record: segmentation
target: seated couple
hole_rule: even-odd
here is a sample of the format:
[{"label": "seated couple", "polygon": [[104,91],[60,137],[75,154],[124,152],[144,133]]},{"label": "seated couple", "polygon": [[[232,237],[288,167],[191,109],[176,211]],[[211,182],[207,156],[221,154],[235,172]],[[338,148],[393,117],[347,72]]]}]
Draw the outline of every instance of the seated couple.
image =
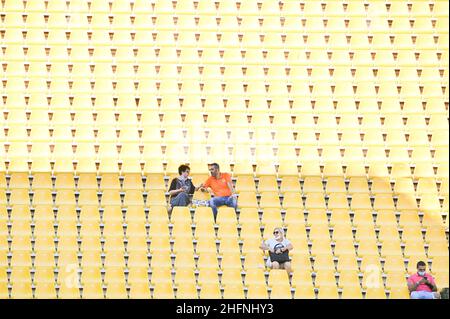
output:
[{"label": "seated couple", "polygon": [[205,203],[211,207],[215,218],[216,219],[218,207],[223,206],[233,207],[235,210],[237,207],[237,196],[234,189],[230,174],[220,172],[220,166],[216,162],[208,166],[211,176],[203,183],[196,188],[189,177],[190,169],[188,165],[181,165],[178,170],[179,176],[173,179],[169,187],[170,203],[170,210],[178,206],[187,206],[191,203],[190,195],[199,190],[205,192],[209,191],[213,197]]}]

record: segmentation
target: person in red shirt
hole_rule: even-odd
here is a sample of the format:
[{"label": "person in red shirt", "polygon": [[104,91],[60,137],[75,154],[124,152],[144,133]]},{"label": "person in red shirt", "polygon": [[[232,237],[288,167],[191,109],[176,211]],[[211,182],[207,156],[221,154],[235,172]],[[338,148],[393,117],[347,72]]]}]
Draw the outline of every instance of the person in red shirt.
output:
[{"label": "person in red shirt", "polygon": [[219,165],[216,163],[212,163],[209,168],[211,175],[204,183],[199,186],[202,191],[207,191],[209,188],[211,193],[214,197],[210,199],[209,204],[213,211],[214,216],[215,220],[217,215],[219,205],[220,206],[224,206],[233,207],[236,211],[237,205],[237,196],[235,193],[233,185],[230,174],[226,173],[221,173]]},{"label": "person in red shirt", "polygon": [[440,295],[437,291],[437,287],[435,283],[434,279],[431,275],[426,273],[426,263],[420,260],[417,264],[417,273],[413,274],[409,277],[407,282],[409,290],[411,295],[411,299],[440,299]]}]

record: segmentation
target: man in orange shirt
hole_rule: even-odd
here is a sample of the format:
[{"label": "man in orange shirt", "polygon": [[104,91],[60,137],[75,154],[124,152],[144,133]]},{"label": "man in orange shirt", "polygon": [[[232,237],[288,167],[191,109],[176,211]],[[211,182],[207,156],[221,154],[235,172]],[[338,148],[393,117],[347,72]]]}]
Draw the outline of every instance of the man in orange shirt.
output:
[{"label": "man in orange shirt", "polygon": [[209,168],[211,175],[204,183],[200,185],[200,189],[205,192],[207,188],[211,189],[211,193],[214,197],[209,201],[209,205],[213,211],[215,220],[217,215],[219,205],[220,206],[224,206],[233,207],[235,210],[237,207],[237,196],[235,193],[231,177],[228,173],[221,173],[219,165],[216,163],[212,163]]}]

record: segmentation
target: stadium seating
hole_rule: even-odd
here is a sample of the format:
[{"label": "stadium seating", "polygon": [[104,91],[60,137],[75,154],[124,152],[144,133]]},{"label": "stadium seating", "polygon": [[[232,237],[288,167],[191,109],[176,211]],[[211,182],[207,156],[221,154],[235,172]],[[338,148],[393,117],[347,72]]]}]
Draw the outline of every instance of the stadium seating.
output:
[{"label": "stadium seating", "polygon": [[[0,150],[0,298],[112,298],[333,298],[409,298],[405,279],[419,259],[429,263],[439,288],[448,287],[448,11],[446,0],[417,1],[279,1],[152,1],[1,1],[0,6],[1,83]],[[216,222],[209,207],[193,206],[168,210],[168,185],[182,163],[189,164],[196,187],[208,178],[207,163],[220,162],[221,171],[231,173],[238,195],[238,210],[220,207]],[[274,227],[283,227],[295,250],[291,252],[293,275],[267,269],[259,244],[270,237]],[[195,192],[194,199],[208,200],[209,194]]]}]

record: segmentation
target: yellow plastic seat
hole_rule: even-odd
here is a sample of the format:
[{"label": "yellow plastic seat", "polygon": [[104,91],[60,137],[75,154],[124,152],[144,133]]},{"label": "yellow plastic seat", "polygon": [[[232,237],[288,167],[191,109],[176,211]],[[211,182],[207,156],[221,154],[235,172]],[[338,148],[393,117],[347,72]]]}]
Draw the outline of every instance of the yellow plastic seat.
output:
[{"label": "yellow plastic seat", "polygon": [[338,291],[336,286],[327,286],[319,288],[318,297],[318,299],[337,299],[339,298]]},{"label": "yellow plastic seat", "polygon": [[386,299],[386,294],[383,287],[382,289],[381,287],[379,288],[370,288],[366,289],[365,299]]},{"label": "yellow plastic seat", "polygon": [[99,205],[97,193],[96,191],[92,189],[87,189],[83,188],[79,190],[78,206],[91,205]]},{"label": "yellow plastic seat", "polygon": [[123,204],[120,198],[120,194],[118,189],[106,189],[102,191],[102,195],[100,203],[100,205],[105,206],[111,205],[115,205],[119,206]]},{"label": "yellow plastic seat", "polygon": [[15,249],[14,248],[13,253],[11,259],[11,267],[28,267],[32,265],[31,258],[31,249],[28,251],[23,251]]},{"label": "yellow plastic seat", "polygon": [[408,288],[406,287],[397,287],[390,289],[389,298],[390,299],[408,299],[410,298],[410,294]]},{"label": "yellow plastic seat", "polygon": [[359,286],[347,286],[349,287],[344,287],[342,291],[341,299],[362,299],[363,297],[361,289]]},{"label": "yellow plastic seat", "polygon": [[303,191],[305,194],[314,193],[320,193],[324,191],[323,183],[322,182],[322,178],[318,177],[305,177],[303,187]]},{"label": "yellow plastic seat", "polygon": [[264,209],[265,208],[279,208],[281,207],[278,192],[265,192],[261,193],[260,207]]},{"label": "yellow plastic seat", "polygon": [[258,207],[257,201],[256,200],[256,196],[255,192],[241,192],[239,193],[238,202],[238,206],[241,208],[251,207],[250,208]]},{"label": "yellow plastic seat", "polygon": [[374,206],[373,206],[375,210],[394,210],[395,208],[392,196],[390,195],[377,194],[375,197]]},{"label": "yellow plastic seat", "polygon": [[404,253],[405,257],[411,258],[414,257],[418,256],[420,257],[425,256],[425,252],[423,244],[423,242],[406,242],[405,245]]},{"label": "yellow plastic seat", "polygon": [[[167,210],[167,208],[162,206],[151,206],[149,210],[148,217],[148,219],[150,223],[155,222],[164,222],[168,223],[169,221],[169,216]],[[142,217],[142,210],[139,206],[138,211],[138,212],[135,213],[138,214]],[[140,221],[143,219],[139,218],[136,218],[136,221]],[[127,220],[130,221],[134,221],[135,218],[134,218]],[[145,217],[145,212],[144,215]]]},{"label": "yellow plastic seat", "polygon": [[438,227],[443,227],[443,221],[441,213],[437,212],[429,212],[425,211],[423,215],[422,221],[422,225],[425,227],[429,228]]},{"label": "yellow plastic seat", "polygon": [[[256,240],[260,240],[261,238],[261,233],[260,229],[261,225],[258,223],[251,222],[247,223],[241,224],[241,238],[245,241],[250,241],[254,242]],[[246,249],[254,250],[253,248],[244,242],[245,249],[248,250]],[[273,221],[268,221],[269,225],[275,221],[271,220]]]},{"label": "yellow plastic seat", "polygon": [[197,267],[200,269],[209,269],[213,270],[217,272],[217,270],[219,267],[216,251],[214,248],[214,251],[202,250],[204,251],[197,251],[200,255],[197,263]]},{"label": "yellow plastic seat", "polygon": [[112,173],[105,173],[101,175],[100,188],[100,190],[116,190],[120,189],[119,176],[118,174]]},{"label": "yellow plastic seat", "polygon": [[405,272],[405,265],[403,257],[398,255],[393,255],[395,256],[387,256],[385,260],[384,269],[385,272]]},{"label": "yellow plastic seat", "polygon": [[[357,240],[369,239],[374,240],[376,239],[375,234],[375,226],[373,222],[369,222],[372,217],[372,213],[367,213],[367,215],[365,216],[359,216],[364,218],[364,223],[359,223],[356,225],[356,229],[355,238]],[[355,223],[355,221],[358,216],[355,214],[354,221]],[[368,218],[367,223],[366,222],[366,218],[367,220]]]},{"label": "yellow plastic seat", "polygon": [[12,283],[11,296],[12,299],[30,299],[33,297],[32,294],[31,281],[29,282],[20,282]]},{"label": "yellow plastic seat", "polygon": [[353,287],[358,286],[359,288],[359,281],[358,272],[360,272],[356,269],[357,270],[341,271],[341,272],[339,276],[339,287],[343,287],[344,288],[349,287]]},{"label": "yellow plastic seat", "polygon": [[189,283],[184,283],[182,284],[178,284],[177,286],[177,290],[176,295],[177,299],[198,299],[198,294],[197,289],[195,284]]},{"label": "yellow plastic seat", "polygon": [[411,210],[413,211],[402,211],[400,212],[399,225],[405,230],[410,227],[415,228],[417,227],[421,227],[419,216],[417,211]]},{"label": "yellow plastic seat", "polygon": [[[75,269],[79,264],[78,260],[77,253],[76,251],[63,251],[58,253],[59,254],[58,259],[58,268],[65,271],[68,270]],[[61,277],[61,272],[60,275]]]},{"label": "yellow plastic seat", "polygon": [[128,173],[124,175],[123,184],[123,189],[128,190],[138,190],[143,191],[142,175],[137,173]]},{"label": "yellow plastic seat", "polygon": [[246,270],[245,279],[245,284],[249,287],[253,285],[265,285],[265,281],[264,270],[262,269],[252,268],[254,269],[250,269]]},{"label": "yellow plastic seat", "polygon": [[[10,219],[13,221],[31,221],[31,213],[28,205],[14,205],[12,207]],[[7,221],[8,217],[8,215],[6,211],[6,207],[5,206],[4,216],[4,220]],[[5,226],[6,228],[6,223]]]},{"label": "yellow plastic seat", "polygon": [[387,289],[400,288],[407,288],[407,277],[406,277],[404,272],[389,272],[391,273],[387,273],[386,282],[386,287]]},{"label": "yellow plastic seat", "polygon": [[81,208],[80,217],[80,219],[82,223],[86,222],[87,223],[93,223],[97,221],[100,221],[100,214],[97,205],[86,205]]},{"label": "yellow plastic seat", "polygon": [[215,237],[215,233],[213,224],[212,222],[210,223],[197,223],[195,227],[195,237],[200,240],[200,241],[201,244],[206,243],[202,240],[199,239],[208,238],[212,239]]},{"label": "yellow plastic seat", "polygon": [[264,268],[264,255],[262,251],[258,251],[254,250],[256,251],[247,252],[243,252],[244,256],[245,254],[245,259],[244,268],[248,270],[251,269],[260,269]]},{"label": "yellow plastic seat", "polygon": [[58,294],[58,298],[61,299],[80,299],[81,296],[79,286],[78,284],[68,285],[64,283],[65,284],[61,284],[60,287]]},{"label": "yellow plastic seat", "polygon": [[146,174],[146,185],[145,189],[148,190],[166,190],[166,188],[164,180],[164,175],[162,174]]},{"label": "yellow plastic seat", "polygon": [[163,283],[157,283],[153,284],[153,299],[171,299],[175,298],[173,289],[171,284]]},{"label": "yellow plastic seat", "polygon": [[186,223],[190,224],[191,222],[191,218],[190,211],[188,207],[174,207],[172,211],[171,219],[172,223]]},{"label": "yellow plastic seat", "polygon": [[441,211],[441,208],[437,194],[425,194],[420,197],[420,203],[419,207],[422,211],[431,213]]},{"label": "yellow plastic seat", "polygon": [[289,227],[290,226],[297,227],[295,228],[305,226],[305,218],[302,210],[293,208],[288,208],[290,209],[286,209],[285,219],[284,221],[285,225]]},{"label": "yellow plastic seat", "polygon": [[30,271],[31,269],[31,265],[27,266],[17,266],[11,267],[11,275],[10,279],[11,283],[31,283],[31,275]]},{"label": "yellow plastic seat", "polygon": [[377,244],[374,238],[372,240],[368,239],[362,240],[357,244],[359,244],[357,250],[358,256],[364,257],[367,256],[378,256],[379,252]]},{"label": "yellow plastic seat", "polygon": [[128,278],[127,280],[130,285],[137,284],[146,284],[148,287],[149,281],[149,276],[148,272],[149,272],[148,266],[132,266],[128,265],[129,271]]},{"label": "yellow plastic seat", "polygon": [[274,223],[278,223],[280,226],[282,223],[281,215],[280,213],[280,209],[278,208],[265,208],[262,217],[262,223],[264,224],[269,223],[267,224]]},{"label": "yellow plastic seat", "polygon": [[55,267],[51,267],[39,266],[34,268],[36,269],[35,270],[34,281],[40,283],[55,283],[54,268]]},{"label": "yellow plastic seat", "polygon": [[316,273],[315,282],[315,286],[320,288],[325,287],[331,287],[329,286],[335,287],[336,285],[335,273],[334,270],[321,270]]},{"label": "yellow plastic seat", "polygon": [[80,173],[79,176],[78,180],[77,187],[79,190],[98,189],[97,177],[95,173]]},{"label": "yellow plastic seat", "polygon": [[10,200],[9,200],[11,205],[29,205],[30,203],[30,199],[29,194],[27,189],[21,189],[14,188],[11,192]]},{"label": "yellow plastic seat", "polygon": [[388,210],[381,210],[377,212],[377,216],[376,223],[377,225],[383,227],[396,226],[397,224],[397,220],[394,211]]},{"label": "yellow plastic seat", "polygon": [[326,224],[319,224],[311,223],[311,226],[309,236],[310,240],[315,241],[319,241],[323,239],[323,240],[330,241],[330,235],[329,226]]},{"label": "yellow plastic seat", "polygon": [[113,250],[107,250],[105,256],[104,263],[104,267],[121,267],[125,266],[124,250],[111,251]]},{"label": "yellow plastic seat", "polygon": [[30,183],[29,178],[27,173],[19,172],[13,172],[10,179],[9,186],[10,189],[29,189],[30,187]]},{"label": "yellow plastic seat", "polygon": [[83,285],[82,298],[85,299],[102,299],[104,298],[104,294],[102,284],[98,282],[94,282],[90,283],[87,283]]},{"label": "yellow plastic seat", "polygon": [[57,218],[58,222],[65,221],[75,221],[77,220],[77,216],[75,204],[74,202],[73,205],[59,205],[56,220]]},{"label": "yellow plastic seat", "polygon": [[175,265],[174,265],[176,269],[183,268],[195,268],[194,258],[193,253],[193,248],[190,249],[192,250],[180,250],[176,255],[175,261]]},{"label": "yellow plastic seat", "polygon": [[278,192],[278,185],[275,176],[260,176],[259,180],[258,187],[259,192]]},{"label": "yellow plastic seat", "polygon": [[249,299],[268,299],[268,292],[265,284],[261,285],[262,284],[253,284],[255,285],[248,286],[247,297]]},{"label": "yellow plastic seat", "polygon": [[[159,267],[163,267],[165,268],[171,265],[172,261],[171,260],[171,252],[169,251],[160,251],[156,254],[152,254],[151,261],[151,267],[154,268]],[[179,259],[182,260],[182,257]],[[192,255],[191,258],[192,260]]]},{"label": "yellow plastic seat", "polygon": [[113,266],[111,267],[105,267],[105,275],[104,280],[106,284],[114,284],[118,283],[121,284],[125,284],[126,280],[125,281],[124,267],[122,266]]},{"label": "yellow plastic seat", "polygon": [[236,251],[230,251],[222,255],[221,264],[221,268],[223,269],[227,268],[232,269],[240,269],[242,268],[242,264],[240,256],[237,249]]},{"label": "yellow plastic seat", "polygon": [[167,267],[162,267],[152,268],[151,281],[152,284],[161,283],[168,283],[172,282],[172,276],[171,272],[170,265],[165,266]]},{"label": "yellow plastic seat", "polygon": [[116,282],[118,283],[111,283],[107,284],[106,293],[106,298],[109,299],[126,299],[128,298],[128,294],[126,288],[125,283],[120,283]]},{"label": "yellow plastic seat", "polygon": [[271,286],[270,299],[292,299],[292,295],[291,290],[289,285],[273,285],[275,286]]},{"label": "yellow plastic seat", "polygon": [[[222,224],[219,228],[217,235],[218,238],[223,241],[232,241],[237,239],[238,238],[238,234],[237,230],[236,225],[232,224]],[[221,244],[220,250],[222,251],[225,246]]]},{"label": "yellow plastic seat", "polygon": [[131,283],[130,286],[130,298],[133,299],[150,299],[151,295],[149,285],[148,283]]},{"label": "yellow plastic seat", "polygon": [[373,227],[374,223],[373,216],[372,212],[368,210],[355,210],[353,220],[353,224],[356,226],[366,226],[368,225]]},{"label": "yellow plastic seat", "polygon": [[222,275],[221,281],[224,286],[228,285],[241,284],[243,283],[241,272],[241,270],[239,269],[224,269]]},{"label": "yellow plastic seat", "polygon": [[338,193],[346,193],[346,189],[344,181],[344,179],[339,177],[329,177],[327,181],[325,190],[327,194]]},{"label": "yellow plastic seat", "polygon": [[333,211],[331,215],[330,224],[334,225],[333,228],[333,238],[337,240],[337,239],[344,240],[353,240],[353,230],[351,225],[349,216],[348,212],[344,210],[341,215],[338,211]]},{"label": "yellow plastic seat", "polygon": [[227,284],[223,285],[224,287],[223,298],[226,299],[244,299],[244,287],[241,282],[241,284]]},{"label": "yellow plastic seat", "polygon": [[312,286],[297,286],[295,289],[294,299],[315,299],[316,297],[316,295]]},{"label": "yellow plastic seat", "polygon": [[33,180],[31,185],[31,189],[52,189],[53,187],[52,183],[51,174],[47,173],[34,173],[33,176]]},{"label": "yellow plastic seat", "polygon": [[167,202],[166,203],[166,198],[164,192],[165,191],[157,190],[149,190],[147,196],[147,200],[146,202],[147,206],[166,206]]},{"label": "yellow plastic seat", "polygon": [[[98,221],[87,221],[82,223],[80,231],[80,236],[83,237],[100,236],[101,234],[100,226],[100,222]],[[58,227],[58,231],[60,230]]]},{"label": "yellow plastic seat", "polygon": [[237,192],[248,191],[256,191],[256,186],[254,180],[255,179],[251,176],[247,176],[243,175],[245,176],[240,176],[237,178],[236,187],[235,187]]},{"label": "yellow plastic seat", "polygon": [[428,256],[434,258],[434,257],[445,256],[449,257],[448,248],[448,244],[445,242],[431,242],[429,243],[428,252]]},{"label": "yellow plastic seat", "polygon": [[348,188],[348,193],[352,195],[356,193],[367,193],[369,190],[369,188],[367,180],[365,177],[351,177],[350,180]]},{"label": "yellow plastic seat", "polygon": [[219,283],[215,283],[207,283],[201,284],[200,299],[220,299],[222,294],[219,287]]},{"label": "yellow plastic seat", "polygon": [[[143,205],[132,205],[127,207],[125,215],[126,222],[145,222],[146,216]],[[123,217],[122,210],[117,206],[105,206],[103,214],[103,220],[122,221]],[[168,220],[167,214],[162,214],[162,219],[166,221]],[[152,217],[155,217],[156,214],[152,214]]]},{"label": "yellow plastic seat", "polygon": [[373,177],[372,180],[371,192],[378,195],[383,194],[391,194],[392,190],[389,178],[385,177]]},{"label": "yellow plastic seat", "polygon": [[100,267],[102,266],[97,267],[93,266],[94,267],[84,267],[81,274],[81,282],[82,284],[89,283],[97,283],[102,282],[101,268]]},{"label": "yellow plastic seat", "polygon": [[297,177],[289,176],[285,176],[287,177],[283,177],[282,182],[281,180],[280,192],[284,193],[287,192],[295,192],[300,193],[301,191],[300,183],[298,178]]},{"label": "yellow plastic seat", "polygon": [[[182,243],[182,239],[192,239],[192,229],[190,224],[177,223],[173,225],[172,232],[172,237],[175,239],[179,239],[175,242],[177,243]],[[154,235],[153,231],[156,229],[154,228],[152,232],[152,238]]]},{"label": "yellow plastic seat", "polygon": [[[295,273],[299,270],[310,270],[312,269],[311,264],[311,262],[309,254],[304,252],[305,251],[293,251],[290,255],[291,261],[291,265],[294,270],[294,274]],[[295,250],[297,250],[299,246],[297,243],[292,244],[294,245]]]},{"label": "yellow plastic seat", "polygon": [[303,209],[303,204],[300,193],[288,191],[284,193],[283,197],[283,201],[282,205],[284,209],[296,209],[300,208]]},{"label": "yellow plastic seat", "polygon": [[56,291],[54,283],[50,283],[40,282],[36,284],[36,288],[34,292],[34,297],[37,299],[56,299],[57,297]]},{"label": "yellow plastic seat", "polygon": [[[108,222],[117,223],[122,222],[123,218],[122,209],[118,206],[113,205],[111,206],[107,206],[103,207],[103,213],[102,217],[103,221]],[[129,209],[128,207],[126,217],[127,215],[127,219],[132,219],[133,215],[133,208]],[[143,212],[142,213],[144,216],[145,220],[145,216]]]},{"label": "yellow plastic seat", "polygon": [[434,276],[436,284],[439,287],[445,287],[448,285],[449,281],[449,275],[448,270],[446,271],[433,272],[432,275]]},{"label": "yellow plastic seat", "polygon": [[447,256],[434,256],[432,260],[432,271],[435,272],[442,272],[448,270],[449,262],[448,258],[445,257]]},{"label": "yellow plastic seat", "polygon": [[230,224],[236,224],[237,222],[237,218],[236,213],[234,209],[230,207],[221,207],[218,209],[217,222],[219,225]]},{"label": "yellow plastic seat", "polygon": [[330,210],[339,209],[348,209],[349,205],[348,202],[347,197],[345,194],[341,193],[333,193],[329,195],[328,206],[328,207]]},{"label": "yellow plastic seat", "polygon": [[[123,205],[126,206],[143,205],[144,203],[143,195],[141,190],[136,190],[128,189],[130,190],[126,190],[123,202]],[[118,201],[117,204],[120,205],[120,201]],[[103,196],[102,199],[103,201]]]},{"label": "yellow plastic seat", "polygon": [[212,224],[214,223],[212,210],[211,209],[210,207],[198,207],[195,209],[194,218],[194,222],[197,224],[201,222],[201,223]]},{"label": "yellow plastic seat", "polygon": [[[126,236],[129,238],[133,237],[131,236],[145,237],[147,236],[147,232],[146,225],[140,221],[129,221],[127,222],[126,231]],[[164,235],[165,227],[168,224],[166,222],[162,221],[158,223],[153,221],[152,225],[155,225],[155,228],[159,228],[160,233]]]},{"label": "yellow plastic seat", "polygon": [[398,229],[396,225],[391,225],[387,224],[379,227],[379,231],[378,238],[380,242],[389,242],[394,241],[398,242],[399,240],[399,233]]},{"label": "yellow plastic seat", "polygon": [[[353,252],[353,255],[349,250],[348,254],[344,254],[340,255],[339,256],[337,267],[338,270],[341,271],[358,270],[358,265],[356,260],[356,256]],[[336,249],[335,252],[336,254]]]},{"label": "yellow plastic seat", "polygon": [[352,196],[351,205],[351,209],[354,210],[371,210],[372,208],[369,195],[365,193],[366,194],[355,194]]}]

